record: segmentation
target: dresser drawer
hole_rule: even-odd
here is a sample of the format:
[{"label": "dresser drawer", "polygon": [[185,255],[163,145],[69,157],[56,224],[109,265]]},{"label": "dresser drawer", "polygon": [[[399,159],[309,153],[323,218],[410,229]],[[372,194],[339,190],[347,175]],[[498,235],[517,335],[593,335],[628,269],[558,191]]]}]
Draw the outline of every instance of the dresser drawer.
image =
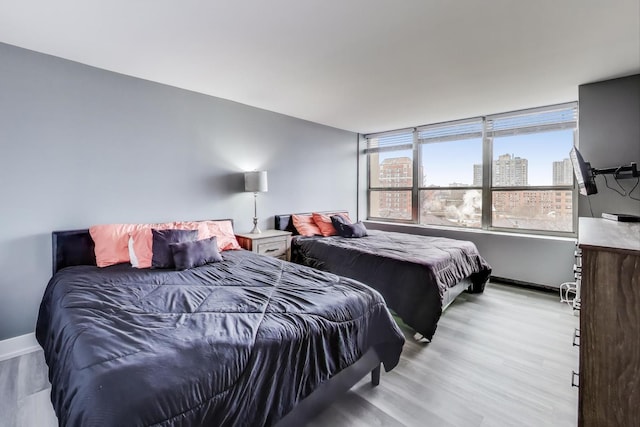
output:
[{"label": "dresser drawer", "polygon": [[286,257],[287,249],[287,241],[283,239],[275,241],[262,242],[258,241],[256,244],[256,252],[259,254],[265,255],[278,258],[282,257]]}]

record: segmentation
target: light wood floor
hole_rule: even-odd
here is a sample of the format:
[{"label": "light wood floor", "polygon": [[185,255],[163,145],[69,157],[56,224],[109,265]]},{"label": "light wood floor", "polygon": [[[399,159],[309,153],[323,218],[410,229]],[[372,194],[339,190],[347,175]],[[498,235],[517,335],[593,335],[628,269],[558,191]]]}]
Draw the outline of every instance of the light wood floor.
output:
[{"label": "light wood floor", "polygon": [[557,294],[491,283],[482,294],[462,294],[447,310],[441,319],[432,343],[420,344],[412,340],[410,331],[403,327],[407,340],[399,365],[389,373],[383,372],[379,387],[372,387],[367,379],[362,380],[342,399],[319,415],[309,426],[315,427],[325,426],[366,427],[373,426],[470,427],[481,426],[556,427],[577,426],[577,389],[570,386],[572,370],[578,367],[578,350],[571,345],[574,328],[578,327],[578,319],[567,305],[560,303]]},{"label": "light wood floor", "polygon": [[[407,340],[399,365],[390,373],[383,372],[379,387],[371,387],[368,377],[360,382],[339,401],[322,413],[311,423],[310,427],[432,426],[442,427],[511,426],[554,427],[573,426],[577,425],[577,389],[570,387],[571,369],[577,369],[578,352],[571,344],[573,329],[579,324],[568,305],[559,303],[556,294],[490,283],[483,294],[462,294],[447,310],[441,319],[433,343],[421,344],[414,341],[408,328],[404,328]],[[23,358],[0,364],[0,380],[10,372],[19,372],[15,380],[1,381],[8,389],[3,391],[7,399],[0,400],[0,426],[52,426],[58,424],[49,401],[49,390],[41,351],[28,357],[37,358],[35,362]],[[17,369],[27,362],[32,369]],[[39,375],[34,375],[33,366],[38,366]]]}]

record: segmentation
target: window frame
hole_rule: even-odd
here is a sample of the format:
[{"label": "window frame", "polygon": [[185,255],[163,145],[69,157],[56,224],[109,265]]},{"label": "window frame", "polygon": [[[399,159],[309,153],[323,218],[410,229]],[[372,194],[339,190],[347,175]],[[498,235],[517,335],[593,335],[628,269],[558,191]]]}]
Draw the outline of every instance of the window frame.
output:
[{"label": "window frame", "polygon": [[[504,118],[531,115],[557,110],[561,111],[568,110],[574,114],[573,120],[561,123],[544,123],[524,129],[529,133],[534,133],[567,129],[573,129],[573,144],[578,147],[578,130],[577,125],[578,105],[576,101],[572,102],[472,118],[403,129],[395,131],[364,135],[366,147],[365,151],[367,162],[367,220],[410,224],[428,227],[443,227],[462,231],[466,230],[475,231],[480,230],[502,232],[513,234],[526,234],[565,237],[575,237],[577,233],[578,213],[578,198],[574,176],[571,184],[559,185],[511,186],[494,186],[492,178],[493,170],[493,142],[497,132],[488,129],[488,123]],[[430,142],[420,142],[420,131],[431,128],[462,125],[478,121],[482,123],[482,187],[472,185],[462,187],[424,186],[419,175],[421,160],[421,147]],[[562,231],[494,226],[492,212],[493,196],[495,192],[521,192],[524,191],[568,191],[572,193],[571,201],[572,231]],[[371,154],[370,139],[409,131],[413,132],[413,187],[371,187]],[[420,217],[420,192],[427,190],[481,190],[482,203],[481,222],[480,227],[470,227],[451,225],[420,224]],[[371,197],[373,192],[382,192],[385,191],[412,191],[411,220],[377,217],[371,215]],[[447,142],[434,140],[435,144]],[[519,134],[516,127],[513,134]],[[503,132],[498,137],[507,134]],[[388,149],[383,151],[393,151]]]},{"label": "window frame", "polygon": [[[482,152],[483,152],[484,130],[484,118],[480,117],[473,118],[421,126],[416,128],[416,140],[418,156],[417,164],[418,171],[422,162],[422,148],[431,144],[441,144],[479,138]],[[433,224],[422,224],[420,216],[422,210],[420,194],[423,191],[435,191],[479,190],[483,194],[483,186],[476,186],[472,184],[467,186],[426,186],[418,180],[418,202],[416,223],[422,225],[437,226]],[[441,225],[445,227],[453,227],[457,229],[479,230],[483,228],[482,213],[481,211],[480,227],[468,227],[452,225]],[[440,135],[433,136],[427,139],[421,137],[421,132],[435,131],[439,130],[443,131]],[[446,132],[446,128],[463,130],[463,132]],[[480,127],[474,131],[473,127],[474,125]],[[468,125],[471,129],[464,129]]]},{"label": "window frame", "polygon": [[[404,145],[384,147],[379,147],[373,150],[369,147],[369,143],[367,142],[366,156],[367,160],[367,219],[375,219],[380,221],[415,224],[418,210],[417,202],[416,179],[416,137],[415,128],[404,129],[367,135],[366,139],[397,135],[408,133],[412,134],[411,150],[412,150],[412,187],[384,187],[380,186],[372,187],[370,182],[372,166],[371,157],[371,153],[389,152],[397,150],[401,150]],[[411,191],[411,220],[407,220],[399,218],[375,217],[371,216],[371,207],[372,209],[371,197],[372,193],[377,192],[381,193],[387,191]]]}]

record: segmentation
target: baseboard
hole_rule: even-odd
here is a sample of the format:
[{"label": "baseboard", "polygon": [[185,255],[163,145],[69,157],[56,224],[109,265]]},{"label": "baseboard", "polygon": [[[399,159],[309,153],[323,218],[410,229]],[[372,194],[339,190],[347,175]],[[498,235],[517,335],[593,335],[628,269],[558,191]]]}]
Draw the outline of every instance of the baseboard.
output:
[{"label": "baseboard", "polygon": [[30,333],[0,341],[0,361],[9,359],[41,349],[35,337],[35,333]]},{"label": "baseboard", "polygon": [[559,291],[559,287],[550,286],[548,285],[544,285],[512,279],[505,278],[499,277],[491,276],[489,281],[493,282],[511,285],[516,285],[522,287],[545,291],[549,292],[553,292],[557,293]]}]

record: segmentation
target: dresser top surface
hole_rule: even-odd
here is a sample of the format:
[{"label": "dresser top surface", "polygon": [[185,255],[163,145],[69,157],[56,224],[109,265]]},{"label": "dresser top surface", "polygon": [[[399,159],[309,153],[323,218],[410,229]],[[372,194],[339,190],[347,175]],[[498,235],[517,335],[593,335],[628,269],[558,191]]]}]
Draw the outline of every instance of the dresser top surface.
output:
[{"label": "dresser top surface", "polygon": [[640,223],[619,222],[598,218],[579,218],[579,233],[578,242],[580,247],[608,248],[614,250],[635,251],[640,252]]}]

